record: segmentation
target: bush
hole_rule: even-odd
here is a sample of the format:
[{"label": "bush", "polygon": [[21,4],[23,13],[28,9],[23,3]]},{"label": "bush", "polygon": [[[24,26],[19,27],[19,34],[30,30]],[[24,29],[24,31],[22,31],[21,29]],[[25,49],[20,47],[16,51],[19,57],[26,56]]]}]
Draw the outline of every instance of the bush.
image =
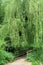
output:
[{"label": "bush", "polygon": [[4,65],[5,63],[13,61],[15,58],[12,53],[9,53],[5,51],[1,50],[0,51],[0,65]]},{"label": "bush", "polygon": [[[38,62],[43,62],[43,52],[40,48],[40,50],[34,51],[30,53],[27,54],[27,60],[31,62],[33,62],[37,61]],[[34,63],[34,64],[35,64],[36,63]]]}]

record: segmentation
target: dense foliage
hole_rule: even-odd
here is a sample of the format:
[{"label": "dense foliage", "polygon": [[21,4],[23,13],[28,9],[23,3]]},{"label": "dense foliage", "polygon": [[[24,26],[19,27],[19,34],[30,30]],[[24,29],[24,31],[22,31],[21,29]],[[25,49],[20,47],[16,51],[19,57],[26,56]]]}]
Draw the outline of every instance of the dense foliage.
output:
[{"label": "dense foliage", "polygon": [[[24,53],[25,53],[30,50],[32,50],[32,52],[27,54],[27,59],[33,62],[34,60],[37,65],[37,62],[36,61],[40,62],[38,61],[42,62],[41,61],[43,62],[43,0],[42,1],[40,0],[0,0],[0,57],[1,55],[0,61],[1,65],[9,60],[10,61],[13,60],[14,59],[12,54],[9,53],[12,53],[16,55],[14,56],[19,56]],[[10,54],[12,56],[9,57],[9,56]],[[3,56],[4,51],[5,53]],[[11,60],[9,59],[10,58],[11,58]],[[35,65],[34,62],[33,64]],[[7,60],[6,58],[7,56]],[[1,59],[2,57],[2,61]]]},{"label": "dense foliage", "polygon": [[2,50],[0,50],[0,65],[2,65],[8,62],[10,62],[14,60],[14,58],[13,54],[6,52]]}]

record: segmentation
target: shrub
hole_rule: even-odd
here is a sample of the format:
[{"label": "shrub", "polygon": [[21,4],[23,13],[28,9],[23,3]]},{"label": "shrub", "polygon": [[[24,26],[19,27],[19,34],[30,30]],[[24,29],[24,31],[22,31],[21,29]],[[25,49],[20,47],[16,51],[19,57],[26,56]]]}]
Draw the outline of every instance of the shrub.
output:
[{"label": "shrub", "polygon": [[[43,62],[43,52],[40,48],[40,50],[34,51],[27,54],[27,61],[35,62],[35,61],[39,62]],[[35,64],[35,63],[34,62],[34,64]]]},{"label": "shrub", "polygon": [[0,65],[2,65],[8,62],[10,62],[14,60],[15,58],[12,53],[9,53],[5,51],[1,50],[0,51]]}]

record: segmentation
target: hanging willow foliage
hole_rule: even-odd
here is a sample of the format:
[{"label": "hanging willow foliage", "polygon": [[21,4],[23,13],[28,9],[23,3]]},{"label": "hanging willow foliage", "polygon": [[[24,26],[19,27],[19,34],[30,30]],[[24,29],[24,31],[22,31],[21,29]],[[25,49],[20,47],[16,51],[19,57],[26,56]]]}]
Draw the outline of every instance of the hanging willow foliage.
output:
[{"label": "hanging willow foliage", "polygon": [[10,40],[11,38],[11,45],[15,48],[20,49],[18,48],[26,50],[30,48],[31,47],[38,48],[43,47],[43,9],[42,5],[43,1],[39,0],[41,1],[37,0],[22,0],[24,1],[18,0],[7,0],[7,1],[3,3],[4,7],[5,14],[4,15],[3,24],[1,28],[0,29],[0,37],[6,42],[5,40],[8,36],[6,35],[9,35]]}]

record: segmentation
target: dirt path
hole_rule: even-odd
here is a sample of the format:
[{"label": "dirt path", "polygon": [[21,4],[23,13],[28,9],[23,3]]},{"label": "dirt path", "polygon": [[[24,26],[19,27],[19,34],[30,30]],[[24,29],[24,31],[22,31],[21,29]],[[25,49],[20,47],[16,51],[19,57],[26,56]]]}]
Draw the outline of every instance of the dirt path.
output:
[{"label": "dirt path", "polygon": [[5,64],[8,65],[31,65],[31,62],[27,62],[25,59],[25,57],[21,57],[23,58],[20,58],[12,63]]}]

